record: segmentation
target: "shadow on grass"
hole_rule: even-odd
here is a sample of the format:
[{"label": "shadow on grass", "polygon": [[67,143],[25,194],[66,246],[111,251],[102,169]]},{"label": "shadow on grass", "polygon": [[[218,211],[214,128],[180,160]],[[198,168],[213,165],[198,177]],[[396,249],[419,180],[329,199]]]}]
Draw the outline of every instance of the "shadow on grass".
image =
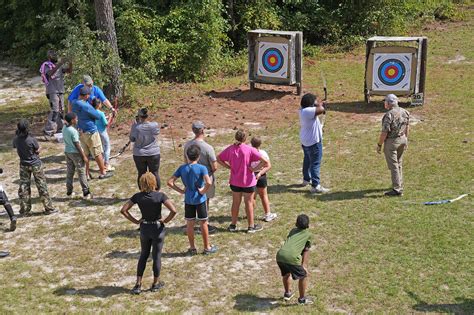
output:
[{"label": "shadow on grass", "polygon": [[40,158],[43,163],[57,163],[62,164],[60,163],[66,164],[65,161],[66,161],[65,158],[64,154],[60,155],[52,155]]},{"label": "shadow on grass", "polygon": [[[378,198],[385,197],[381,192],[387,191],[389,189],[366,189],[368,190],[348,191],[342,191],[332,192],[324,194],[317,194],[318,199],[322,201],[330,201],[347,200],[355,199]],[[369,195],[374,194],[376,195]]]},{"label": "shadow on grass", "polygon": [[[138,260],[140,256],[140,252],[115,251],[112,251],[106,255],[106,258],[115,259],[134,259]],[[186,251],[182,251],[184,252],[166,252],[162,253],[161,257],[164,258],[173,258],[184,257],[188,257],[188,255]],[[150,261],[151,259],[151,255],[150,255],[148,260]]]},{"label": "shadow on grass", "polygon": [[263,312],[270,311],[278,307],[279,307],[279,301],[273,298],[260,297],[252,294],[239,294],[234,297],[235,301],[234,309],[240,312]]},{"label": "shadow on grass", "polygon": [[456,303],[448,304],[431,304],[427,303],[422,300],[413,292],[407,291],[407,294],[418,303],[412,306],[413,310],[420,312],[439,313],[465,314],[474,314],[474,299],[466,298],[455,298]]},{"label": "shadow on grass", "polygon": [[129,289],[121,287],[113,286],[96,286],[96,287],[85,289],[76,289],[69,287],[62,287],[55,290],[54,293],[55,295],[64,296],[80,295],[83,296],[93,296],[103,298],[105,298],[120,294],[129,293]]},{"label": "shadow on grass", "polygon": [[[368,104],[363,101],[345,102],[341,102],[329,103],[328,107],[328,111],[335,111],[340,112],[362,114],[381,113],[385,113],[384,105],[382,100],[378,101],[372,102]],[[410,107],[410,103],[398,103],[402,107]]]},{"label": "shadow on grass", "polygon": [[309,186],[304,187],[300,184],[293,184],[285,185],[277,184],[279,185],[274,185],[268,186],[267,190],[269,194],[277,194],[290,192],[291,193],[298,193],[305,194],[309,192]]},{"label": "shadow on grass", "polygon": [[114,232],[110,234],[109,235],[110,238],[124,237],[131,238],[135,238],[140,237],[140,231],[137,229],[130,229],[126,230],[123,230]]},{"label": "shadow on grass", "polygon": [[67,172],[67,168],[65,167],[60,167],[62,168],[58,168],[47,170],[45,170],[44,173],[46,175],[53,175],[66,174]]},{"label": "shadow on grass", "polygon": [[257,88],[253,90],[244,90],[238,89],[229,91],[225,91],[219,92],[213,90],[205,94],[213,98],[218,98],[229,99],[240,102],[258,102],[272,100],[276,99],[280,99],[285,96],[293,94],[293,91],[269,90],[263,90]]}]

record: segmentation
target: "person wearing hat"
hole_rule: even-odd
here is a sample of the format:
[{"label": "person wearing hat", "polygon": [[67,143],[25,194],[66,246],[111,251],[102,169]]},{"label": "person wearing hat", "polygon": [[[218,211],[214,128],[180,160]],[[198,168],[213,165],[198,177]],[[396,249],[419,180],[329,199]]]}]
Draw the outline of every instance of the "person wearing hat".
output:
[{"label": "person wearing hat", "polygon": [[393,94],[388,94],[385,98],[384,105],[385,109],[389,111],[383,116],[382,123],[382,128],[377,145],[377,153],[381,153],[383,145],[383,149],[388,168],[391,172],[392,188],[393,189],[385,193],[386,196],[403,196],[403,176],[402,169],[403,155],[408,143],[409,123],[409,112],[398,105],[398,98]]},{"label": "person wearing hat", "polygon": [[73,102],[79,98],[80,94],[80,89],[87,86],[90,90],[89,98],[87,100],[91,105],[93,99],[97,98],[107,107],[113,112],[115,112],[115,110],[110,102],[106,97],[102,90],[98,86],[94,85],[91,76],[87,75],[83,75],[83,83],[79,84],[73,89],[68,97],[68,112],[72,112],[72,106]]},{"label": "person wearing hat", "polygon": [[[82,87],[79,92],[79,99],[75,100],[72,105],[72,111],[77,115],[78,121],[77,127],[80,133],[80,143],[86,157],[87,157],[91,154],[94,158],[99,168],[100,174],[98,179],[104,179],[112,176],[112,173],[107,173],[102,156],[103,150],[100,136],[95,121],[101,118],[97,110],[92,107],[87,101],[91,93],[89,87]],[[86,165],[86,174],[90,179],[89,161],[85,161]]]},{"label": "person wearing hat", "polygon": [[31,203],[31,176],[33,175],[34,179],[39,195],[44,207],[45,214],[50,214],[56,212],[49,194],[42,163],[39,156],[40,147],[37,141],[29,132],[29,123],[26,119],[22,119],[17,125],[16,135],[13,141],[13,148],[15,148],[20,159],[20,176],[18,193],[20,201],[20,214],[25,215],[30,215],[32,206]]},{"label": "person wearing hat", "polygon": [[200,149],[200,154],[199,158],[198,163],[206,167],[208,171],[208,175],[211,177],[212,184],[206,194],[207,196],[207,207],[209,210],[209,200],[215,196],[215,178],[213,174],[216,172],[218,164],[214,148],[205,141],[205,129],[206,127],[203,122],[199,121],[194,121],[192,124],[192,131],[195,135],[194,139],[191,140],[185,143],[184,148],[184,162],[187,163],[188,161],[186,153],[188,148],[193,144],[197,145]]},{"label": "person wearing hat", "polygon": [[[42,80],[45,86],[46,98],[47,96],[50,106],[50,111],[46,122],[43,131],[46,140],[52,140],[55,133],[60,133],[63,126],[62,120],[64,112],[64,94],[65,90],[64,85],[64,73],[72,73],[72,62],[64,59],[59,62],[57,54],[54,50],[49,50],[47,54],[48,60],[41,65],[40,70]],[[66,62],[68,62],[68,66],[66,66]]]},{"label": "person wearing hat", "polygon": [[145,108],[141,108],[137,114],[137,118],[131,128],[131,131],[129,137],[130,141],[134,143],[133,150],[133,157],[138,174],[137,179],[138,187],[140,187],[139,181],[141,176],[148,171],[155,175],[157,184],[157,190],[160,190],[161,184],[159,173],[160,161],[160,148],[157,139],[157,137],[160,132],[160,125],[156,122],[149,121],[148,110]]}]

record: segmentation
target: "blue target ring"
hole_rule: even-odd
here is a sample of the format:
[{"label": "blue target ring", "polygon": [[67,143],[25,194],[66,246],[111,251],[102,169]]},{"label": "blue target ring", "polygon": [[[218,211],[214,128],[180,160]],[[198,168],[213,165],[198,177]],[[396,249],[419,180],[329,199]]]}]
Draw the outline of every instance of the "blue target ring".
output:
[{"label": "blue target ring", "polygon": [[264,68],[267,72],[274,73],[280,71],[283,66],[284,62],[283,55],[280,50],[279,50],[275,48],[269,48],[263,53],[262,58],[262,63]]},{"label": "blue target ring", "polygon": [[394,59],[388,59],[382,63],[379,67],[378,72],[378,76],[380,80],[383,84],[391,86],[399,84],[404,78],[406,74],[406,69],[404,65],[400,60]]}]

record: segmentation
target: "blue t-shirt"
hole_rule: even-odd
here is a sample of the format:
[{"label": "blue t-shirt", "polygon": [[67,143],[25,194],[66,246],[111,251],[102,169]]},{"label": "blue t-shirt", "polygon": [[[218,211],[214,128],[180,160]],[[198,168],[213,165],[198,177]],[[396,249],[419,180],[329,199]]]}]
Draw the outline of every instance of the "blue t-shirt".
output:
[{"label": "blue t-shirt", "polygon": [[79,132],[72,126],[70,126],[64,125],[62,130],[64,145],[65,143],[65,148],[64,152],[67,153],[78,153],[78,151],[74,144],[75,142],[79,142]]},{"label": "blue t-shirt", "polygon": [[[88,100],[90,104],[94,98],[98,98],[101,102],[105,102],[107,99],[104,94],[102,90],[98,87],[94,85],[93,85],[90,96]],[[79,99],[79,93],[81,88],[84,87],[84,84],[78,84],[72,91],[68,97],[68,99],[72,104],[75,100]]]},{"label": "blue t-shirt", "polygon": [[208,171],[206,167],[202,165],[198,164],[182,164],[176,171],[173,175],[179,179],[181,176],[182,181],[185,186],[185,204],[196,205],[201,204],[207,200],[206,194],[202,195],[198,192],[198,187],[200,188],[204,186],[204,176],[208,175]]},{"label": "blue t-shirt", "polygon": [[104,113],[103,111],[97,110],[101,118],[95,121],[96,126],[99,132],[101,133],[105,131],[107,127],[108,123],[108,122]]},{"label": "blue t-shirt", "polygon": [[307,147],[313,145],[322,141],[322,126],[319,119],[316,115],[316,107],[307,107],[299,110],[300,126],[300,140],[302,145]]},{"label": "blue t-shirt", "polygon": [[81,100],[74,100],[72,107],[72,111],[77,115],[78,119],[78,129],[82,130],[83,132],[94,133],[98,130],[95,124],[95,121],[100,119],[99,112],[95,109],[90,104],[85,101]]}]

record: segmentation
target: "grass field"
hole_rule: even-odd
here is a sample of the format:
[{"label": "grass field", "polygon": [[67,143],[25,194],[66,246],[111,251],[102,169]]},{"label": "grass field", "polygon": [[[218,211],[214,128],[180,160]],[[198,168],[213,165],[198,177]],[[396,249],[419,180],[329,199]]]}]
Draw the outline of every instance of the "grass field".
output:
[{"label": "grass field", "polygon": [[[305,65],[305,88],[309,91],[321,91],[320,68],[327,77],[331,109],[326,118],[322,182],[333,190],[326,195],[312,195],[304,188],[299,188],[302,157],[298,136],[296,100],[288,122],[269,123],[251,132],[262,136],[273,166],[269,176],[270,202],[280,218],[272,223],[264,223],[264,231],[254,234],[230,233],[225,230],[230,222],[230,192],[227,186],[228,172],[219,170],[217,197],[211,201],[211,224],[218,226],[218,233],[210,238],[219,248],[217,255],[186,257],[187,239],[179,227],[184,223],[182,198],[164,187],[178,208],[178,216],[170,225],[164,247],[162,277],[167,286],[158,293],[146,292],[139,296],[132,296],[127,292],[133,285],[139,250],[138,230],[119,214],[120,207],[135,191],[135,168],[129,152],[120,158],[114,178],[102,182],[92,181],[91,188],[97,198],[90,201],[65,197],[65,165],[60,144],[43,143],[43,158],[51,194],[61,214],[20,218],[17,231],[12,233],[2,232],[0,248],[11,250],[11,257],[0,260],[0,312],[7,313],[185,312],[190,313],[256,312],[265,313],[401,313],[424,312],[474,314],[474,205],[471,196],[451,204],[425,207],[424,201],[453,198],[461,194],[474,192],[474,74],[474,16],[471,11],[463,22],[431,25],[415,33],[429,36],[429,50],[426,105],[408,109],[414,117],[409,146],[405,159],[405,195],[394,200],[382,196],[390,185],[390,176],[383,157],[374,152],[383,110],[381,102],[363,104],[364,47],[347,54],[328,55]],[[311,306],[298,306],[295,301],[283,304],[281,279],[274,257],[299,213],[310,215],[314,244],[311,251],[309,293],[317,302]],[[34,104],[23,106],[17,102],[0,107],[0,165],[6,170],[0,179],[14,204],[15,213],[19,210],[16,194],[18,166],[16,153],[9,149],[15,118],[29,116],[38,130],[47,105],[43,99]],[[180,147],[175,154],[168,138],[162,138],[162,165],[160,171],[163,180],[168,178],[181,161]],[[243,76],[218,82],[184,86],[190,96],[245,83]],[[233,134],[224,133],[208,139],[218,150],[231,143]],[[165,87],[155,92],[158,98],[170,99]],[[144,287],[151,285],[151,267],[147,266]],[[253,103],[253,111],[259,113],[265,109],[263,104]],[[4,212],[0,223],[3,230],[9,225]],[[33,211],[40,212],[41,207],[36,197]],[[126,140],[115,139],[115,149]],[[259,216],[263,213],[259,204],[255,212]],[[239,227],[246,227],[245,220],[240,218]],[[466,60],[453,62],[459,54]],[[201,249],[201,238],[197,237],[197,246]]]}]

